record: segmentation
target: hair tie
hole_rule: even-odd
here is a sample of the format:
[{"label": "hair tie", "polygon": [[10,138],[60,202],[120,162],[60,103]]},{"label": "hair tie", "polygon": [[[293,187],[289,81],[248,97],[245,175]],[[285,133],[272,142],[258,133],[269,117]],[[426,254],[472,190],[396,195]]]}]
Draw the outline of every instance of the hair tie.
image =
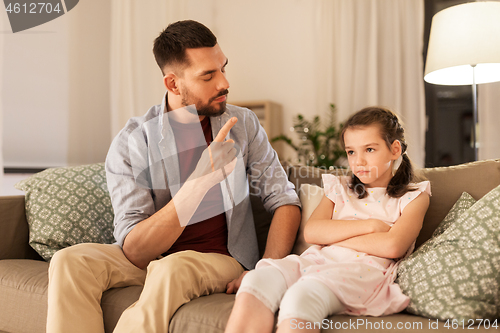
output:
[{"label": "hair tie", "polygon": [[[392,168],[392,175],[394,176],[399,168],[402,162],[403,156],[403,154],[401,154],[394,162]],[[406,154],[406,153],[407,152],[403,153]]]}]

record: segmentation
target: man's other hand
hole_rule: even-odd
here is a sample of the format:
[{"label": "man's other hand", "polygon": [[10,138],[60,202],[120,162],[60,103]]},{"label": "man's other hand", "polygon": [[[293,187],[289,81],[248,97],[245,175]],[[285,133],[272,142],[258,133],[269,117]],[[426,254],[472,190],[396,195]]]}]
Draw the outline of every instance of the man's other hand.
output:
[{"label": "man's other hand", "polygon": [[227,284],[226,289],[226,294],[232,294],[237,292],[241,284],[242,280],[244,277],[248,272],[249,271],[244,271],[240,276],[239,278],[233,280]]}]

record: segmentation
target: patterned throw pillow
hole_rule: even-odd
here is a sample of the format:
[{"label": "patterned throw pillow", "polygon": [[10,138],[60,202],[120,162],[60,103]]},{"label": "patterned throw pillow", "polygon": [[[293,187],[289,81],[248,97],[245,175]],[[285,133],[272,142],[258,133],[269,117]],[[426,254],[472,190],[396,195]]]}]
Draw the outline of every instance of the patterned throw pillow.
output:
[{"label": "patterned throw pillow", "polygon": [[494,319],[500,317],[500,236],[500,186],[491,191],[467,209],[472,202],[466,195],[462,196],[452,209],[434,237],[424,244],[419,249],[399,265],[397,282],[404,293],[410,297],[411,301],[407,309],[408,312],[422,316],[443,320],[452,319],[468,321],[470,319]]},{"label": "patterned throw pillow", "polygon": [[109,195],[107,190],[104,163],[72,167],[53,168],[42,171],[14,185],[17,189],[25,191],[26,207],[26,215],[30,230],[29,243],[45,260],[49,261],[56,251],[75,244],[87,242],[100,243],[113,243],[113,212]]},{"label": "patterned throw pillow", "polygon": [[461,196],[453,206],[447,215],[441,223],[437,227],[432,235],[433,238],[441,234],[453,223],[454,223],[463,217],[464,212],[472,206],[476,201],[468,192],[462,192]]}]

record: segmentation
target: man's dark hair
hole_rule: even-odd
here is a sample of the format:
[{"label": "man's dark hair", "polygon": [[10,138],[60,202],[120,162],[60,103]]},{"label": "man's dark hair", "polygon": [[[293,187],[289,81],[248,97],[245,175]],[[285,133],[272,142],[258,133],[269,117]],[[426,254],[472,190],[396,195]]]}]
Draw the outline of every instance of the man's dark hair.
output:
[{"label": "man's dark hair", "polygon": [[164,75],[164,66],[171,65],[189,65],[189,61],[186,56],[185,49],[192,48],[212,47],[217,44],[217,40],[214,34],[204,25],[198,22],[191,20],[185,20],[176,22],[171,24],[164,30],[160,34],[154,41],[153,52],[157,63]]}]

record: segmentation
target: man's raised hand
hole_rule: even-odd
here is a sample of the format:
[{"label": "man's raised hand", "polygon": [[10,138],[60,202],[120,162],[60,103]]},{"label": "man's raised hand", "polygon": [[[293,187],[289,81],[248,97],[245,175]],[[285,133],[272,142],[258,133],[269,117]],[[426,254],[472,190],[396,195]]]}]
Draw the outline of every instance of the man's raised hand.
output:
[{"label": "man's raised hand", "polygon": [[234,169],[237,160],[236,156],[237,152],[232,139],[224,141],[231,129],[237,123],[237,118],[232,116],[221,129],[211,144],[205,150],[202,154],[198,163],[189,180],[199,180],[203,185],[208,187],[207,190],[227,177]]}]

